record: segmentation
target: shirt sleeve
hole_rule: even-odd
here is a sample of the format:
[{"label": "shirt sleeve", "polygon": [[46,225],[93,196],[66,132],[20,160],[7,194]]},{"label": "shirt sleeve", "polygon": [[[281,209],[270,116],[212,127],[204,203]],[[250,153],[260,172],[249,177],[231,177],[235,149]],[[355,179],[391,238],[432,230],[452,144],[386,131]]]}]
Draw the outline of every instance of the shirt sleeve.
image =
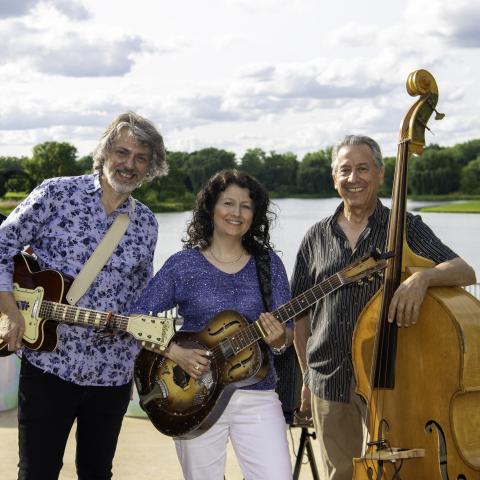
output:
[{"label": "shirt sleeve", "polygon": [[413,215],[408,212],[407,221],[407,242],[414,253],[431,260],[438,264],[458,257],[458,255],[442,242],[435,234],[422,220],[420,215]]},{"label": "shirt sleeve", "polygon": [[[272,290],[272,310],[276,309],[290,300],[291,296],[290,288],[285,268],[282,261],[276,253],[272,252],[270,253],[271,260]],[[293,327],[291,318],[287,323],[288,327]]]},{"label": "shirt sleeve", "polygon": [[12,291],[13,263],[13,257],[22,250],[25,246],[30,244],[40,233],[43,226],[51,214],[50,181],[46,180],[40,186],[36,187],[24,201],[19,204],[3,223],[0,227],[0,291]]},{"label": "shirt sleeve", "polygon": [[176,295],[175,278],[174,274],[175,270],[175,264],[174,257],[170,257],[150,281],[136,302],[132,306],[131,313],[150,313],[157,314],[173,308],[176,304]]},{"label": "shirt sleeve", "polygon": [[291,287],[292,296],[296,297],[313,286],[314,284],[314,279],[312,279],[311,270],[312,261],[311,257],[310,240],[312,233],[311,229],[305,236],[302,241],[297,254],[290,285]]},{"label": "shirt sleeve", "polygon": [[136,288],[138,293],[134,298],[139,299],[142,293],[152,279],[153,275],[153,265],[154,255],[158,234],[158,224],[152,213],[152,216],[149,220],[149,227],[146,236],[149,240],[148,253],[143,260],[138,270],[135,275],[137,282]]}]

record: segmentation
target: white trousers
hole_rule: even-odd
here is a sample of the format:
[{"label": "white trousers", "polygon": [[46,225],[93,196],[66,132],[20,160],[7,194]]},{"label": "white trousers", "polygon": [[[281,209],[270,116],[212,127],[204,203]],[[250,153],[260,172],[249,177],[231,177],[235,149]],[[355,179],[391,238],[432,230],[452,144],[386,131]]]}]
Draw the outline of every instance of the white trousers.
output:
[{"label": "white trousers", "polygon": [[273,390],[267,391],[236,390],[219,420],[203,434],[193,439],[185,440],[175,440],[177,455],[182,467],[184,478],[188,480],[223,480],[226,460],[226,448],[229,436],[245,480],[292,480],[290,456],[286,432],[286,425],[278,395]]}]

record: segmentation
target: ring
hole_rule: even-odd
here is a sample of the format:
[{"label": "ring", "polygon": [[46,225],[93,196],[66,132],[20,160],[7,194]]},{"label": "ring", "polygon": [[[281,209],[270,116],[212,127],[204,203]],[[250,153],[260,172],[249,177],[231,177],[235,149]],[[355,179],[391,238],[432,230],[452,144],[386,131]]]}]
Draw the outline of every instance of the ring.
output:
[{"label": "ring", "polygon": [[197,363],[194,368],[195,368],[195,369],[197,372],[200,368],[199,364]]}]

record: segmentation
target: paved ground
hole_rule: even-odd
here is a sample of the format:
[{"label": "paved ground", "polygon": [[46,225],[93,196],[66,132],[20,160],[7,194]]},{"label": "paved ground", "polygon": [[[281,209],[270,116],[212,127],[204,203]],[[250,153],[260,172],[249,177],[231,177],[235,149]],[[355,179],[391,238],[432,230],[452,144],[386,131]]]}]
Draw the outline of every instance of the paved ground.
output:
[{"label": "paved ground", "polygon": [[[115,480],[181,480],[182,476],[172,440],[158,432],[147,419],[141,418],[125,417],[113,469]],[[0,412],[0,480],[16,480],[18,455],[17,442],[17,427],[16,410]],[[73,460],[74,456],[74,439],[72,434],[68,443],[64,461],[64,466],[60,480],[76,480]],[[226,480],[241,480],[242,476],[230,444],[227,456]],[[301,467],[300,480],[312,480],[312,474],[308,463]],[[295,451],[298,447],[301,429],[292,427],[291,432]],[[292,465],[295,461],[295,457],[292,451]],[[291,447],[292,439],[289,437]]]}]

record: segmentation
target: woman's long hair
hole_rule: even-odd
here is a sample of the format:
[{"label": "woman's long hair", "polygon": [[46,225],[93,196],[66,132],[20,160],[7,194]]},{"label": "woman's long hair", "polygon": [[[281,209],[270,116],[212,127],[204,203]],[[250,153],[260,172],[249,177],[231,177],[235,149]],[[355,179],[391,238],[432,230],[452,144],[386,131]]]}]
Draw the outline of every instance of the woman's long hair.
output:
[{"label": "woman's long hair", "polygon": [[267,190],[256,179],[245,172],[234,169],[227,169],[219,172],[210,178],[202,189],[197,195],[195,208],[192,213],[192,218],[187,227],[186,236],[182,241],[185,249],[197,247],[204,249],[211,245],[213,233],[213,212],[219,196],[228,187],[233,184],[249,190],[249,194],[254,204],[254,213],[251,227],[242,239],[242,245],[249,254],[258,254],[273,247],[270,241],[270,229],[271,223],[276,217],[275,213],[269,210],[270,202]]}]

